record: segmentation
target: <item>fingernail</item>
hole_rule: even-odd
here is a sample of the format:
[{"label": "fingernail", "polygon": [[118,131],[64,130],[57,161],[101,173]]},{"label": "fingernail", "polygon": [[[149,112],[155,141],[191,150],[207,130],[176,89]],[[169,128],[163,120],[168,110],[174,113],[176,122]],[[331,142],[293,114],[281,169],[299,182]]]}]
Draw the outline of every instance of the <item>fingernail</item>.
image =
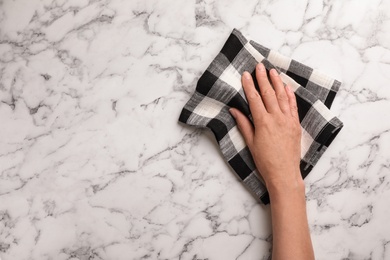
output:
[{"label": "fingernail", "polygon": [[292,91],[289,85],[287,85],[285,86],[288,92],[292,93]]},{"label": "fingernail", "polygon": [[231,115],[235,118],[236,118],[236,111],[233,110],[235,109],[230,108],[229,111]]},{"label": "fingernail", "polygon": [[245,71],[243,74],[244,78],[247,80],[249,80],[251,78],[251,74],[250,76],[249,72]]},{"label": "fingernail", "polygon": [[270,73],[271,73],[272,76],[277,76],[278,74],[276,70],[275,69],[271,69]]},{"label": "fingernail", "polygon": [[261,72],[265,71],[265,68],[263,64],[261,63],[260,62],[257,66],[257,69]]}]

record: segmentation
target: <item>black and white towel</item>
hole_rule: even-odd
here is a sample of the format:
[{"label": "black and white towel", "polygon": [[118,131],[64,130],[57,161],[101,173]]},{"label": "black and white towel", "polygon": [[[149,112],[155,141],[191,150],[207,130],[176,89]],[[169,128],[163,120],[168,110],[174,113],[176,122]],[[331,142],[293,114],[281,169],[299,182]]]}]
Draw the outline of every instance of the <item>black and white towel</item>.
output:
[{"label": "black and white towel", "polygon": [[200,78],[197,84],[195,92],[182,110],[179,121],[193,126],[209,128],[214,133],[224,157],[247,188],[259,199],[265,204],[269,203],[269,197],[264,184],[256,168],[250,152],[241,134],[238,129],[235,121],[229,112],[229,108],[233,107],[238,109],[251,119],[250,110],[241,85],[241,76],[244,71],[249,71],[254,78],[256,64],[262,62],[268,71],[273,68],[279,72],[282,80],[294,90],[297,99],[299,118],[302,130],[301,153],[300,167],[303,178],[309,173],[343,126],[342,122],[329,110],[341,83],[334,79],[318,71],[267,48],[253,41],[248,41],[236,28],[231,34],[220,52]]}]

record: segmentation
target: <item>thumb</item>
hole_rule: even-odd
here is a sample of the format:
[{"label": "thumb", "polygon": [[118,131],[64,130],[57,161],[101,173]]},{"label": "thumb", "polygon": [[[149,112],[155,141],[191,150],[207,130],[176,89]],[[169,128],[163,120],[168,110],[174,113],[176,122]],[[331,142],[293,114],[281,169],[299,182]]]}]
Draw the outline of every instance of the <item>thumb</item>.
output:
[{"label": "thumb", "polygon": [[252,124],[247,117],[238,110],[234,108],[231,108],[229,111],[236,121],[237,124],[240,131],[244,138],[245,142],[248,146],[249,148],[253,142],[254,132],[254,128]]}]

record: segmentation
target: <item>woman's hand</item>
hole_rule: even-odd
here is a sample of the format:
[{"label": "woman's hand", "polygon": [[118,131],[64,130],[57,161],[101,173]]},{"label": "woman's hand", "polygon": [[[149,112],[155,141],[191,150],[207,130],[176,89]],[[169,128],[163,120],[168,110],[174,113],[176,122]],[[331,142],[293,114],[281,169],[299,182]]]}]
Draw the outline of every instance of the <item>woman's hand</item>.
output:
[{"label": "woman's hand", "polygon": [[304,186],[299,167],[300,159],[300,149],[301,131],[295,95],[287,85],[285,88],[275,69],[270,71],[270,76],[273,88],[268,80],[266,71],[263,65],[259,64],[256,68],[256,76],[260,89],[260,95],[255,88],[253,80],[249,73],[245,72],[242,78],[242,83],[250,108],[253,119],[253,126],[246,116],[235,109],[231,109],[231,113],[235,118],[239,128],[251,152],[257,167],[265,182],[270,195],[273,237],[273,247],[272,260],[286,259],[295,260],[313,260],[314,256],[307,219]]},{"label": "woman's hand", "polygon": [[260,87],[260,93],[256,90],[252,77],[248,72],[244,72],[242,79],[243,88],[250,107],[254,125],[249,120],[249,119],[238,110],[233,108],[230,111],[235,119],[242,134],[251,152],[257,168],[265,181],[268,190],[271,192],[276,188],[280,188],[284,190],[303,186],[303,181],[301,176],[299,167],[300,159],[300,150],[301,130],[295,96],[289,86],[284,87],[283,83],[276,70],[272,68],[270,75],[273,87],[270,85],[264,65],[260,63],[256,68],[256,75],[257,81]]}]

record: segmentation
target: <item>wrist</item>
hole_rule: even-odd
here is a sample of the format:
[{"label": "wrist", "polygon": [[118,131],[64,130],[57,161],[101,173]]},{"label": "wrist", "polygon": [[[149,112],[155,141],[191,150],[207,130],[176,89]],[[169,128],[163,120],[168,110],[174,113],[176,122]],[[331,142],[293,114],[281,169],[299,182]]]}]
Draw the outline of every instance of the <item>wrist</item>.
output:
[{"label": "wrist", "polygon": [[266,186],[270,196],[270,199],[277,197],[278,198],[303,197],[305,197],[305,185],[299,170],[288,174],[278,175],[281,176],[285,176],[287,177],[282,179],[276,180],[270,180],[266,182]]}]

